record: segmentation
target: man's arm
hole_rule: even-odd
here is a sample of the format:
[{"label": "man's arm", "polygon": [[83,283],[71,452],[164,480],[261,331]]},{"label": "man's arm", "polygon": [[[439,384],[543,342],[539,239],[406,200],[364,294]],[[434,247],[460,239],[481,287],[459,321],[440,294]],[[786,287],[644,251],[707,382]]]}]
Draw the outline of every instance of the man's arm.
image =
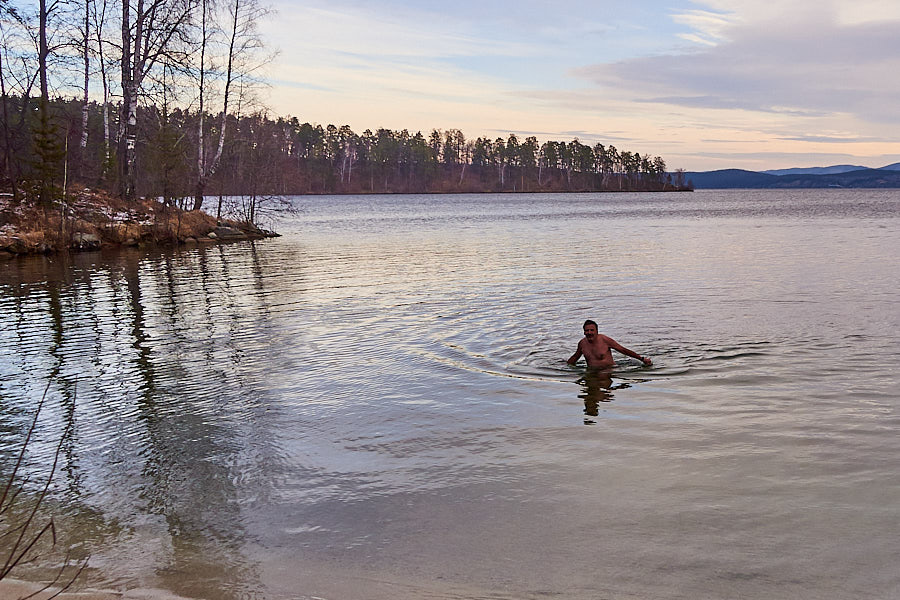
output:
[{"label": "man's arm", "polygon": [[611,338],[603,336],[608,346],[613,349],[621,353],[641,361],[644,365],[648,366],[652,365],[652,361],[648,358],[644,357],[633,351],[623,346]]},{"label": "man's arm", "polygon": [[575,352],[566,362],[570,365],[574,365],[577,361],[582,355],[581,342],[579,342],[578,346]]}]

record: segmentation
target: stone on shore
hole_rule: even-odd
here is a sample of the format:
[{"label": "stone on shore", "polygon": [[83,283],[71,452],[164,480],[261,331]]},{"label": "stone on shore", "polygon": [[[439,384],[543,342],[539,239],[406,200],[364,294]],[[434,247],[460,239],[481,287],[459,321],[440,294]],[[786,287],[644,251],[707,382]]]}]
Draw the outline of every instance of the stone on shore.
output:
[{"label": "stone on shore", "polygon": [[81,232],[75,232],[72,237],[72,244],[73,248],[85,250],[92,249],[96,249],[100,248],[102,241],[96,234]]},{"label": "stone on shore", "polygon": [[239,229],[220,225],[214,231],[209,234],[210,237],[213,237],[224,240],[248,239],[247,234]]}]

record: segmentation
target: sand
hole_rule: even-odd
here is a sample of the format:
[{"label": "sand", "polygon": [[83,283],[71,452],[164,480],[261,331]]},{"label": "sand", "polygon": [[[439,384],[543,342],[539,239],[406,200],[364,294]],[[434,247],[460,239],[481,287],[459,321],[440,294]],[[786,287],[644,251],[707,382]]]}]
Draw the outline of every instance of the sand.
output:
[{"label": "sand", "polygon": [[[181,596],[177,596],[163,590],[138,588],[125,591],[105,590],[82,588],[75,584],[67,591],[57,596],[57,600],[191,600]],[[41,590],[45,585],[13,579],[0,580],[0,600],[18,600]],[[30,598],[30,600],[47,600],[60,590],[56,587],[45,590]]]}]

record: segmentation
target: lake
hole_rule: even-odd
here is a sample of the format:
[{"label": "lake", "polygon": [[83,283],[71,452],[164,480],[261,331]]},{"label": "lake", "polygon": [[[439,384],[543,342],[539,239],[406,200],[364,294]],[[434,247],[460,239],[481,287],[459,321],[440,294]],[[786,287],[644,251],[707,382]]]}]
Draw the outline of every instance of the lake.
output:
[{"label": "lake", "polygon": [[[274,215],[280,239],[165,251],[130,249],[0,262],[0,474],[8,477],[38,401],[48,393],[22,469],[32,498],[48,474],[59,444],[59,462],[46,508],[57,516],[60,538],[90,562],[82,581],[97,589],[134,589],[201,599],[642,599],[754,598],[883,599],[900,597],[900,380],[900,190],[735,191],[662,194],[316,196],[291,198],[292,209]],[[651,368],[624,357],[608,375],[566,365],[589,317],[621,344],[653,359]],[[37,566],[19,576],[42,576]]]}]

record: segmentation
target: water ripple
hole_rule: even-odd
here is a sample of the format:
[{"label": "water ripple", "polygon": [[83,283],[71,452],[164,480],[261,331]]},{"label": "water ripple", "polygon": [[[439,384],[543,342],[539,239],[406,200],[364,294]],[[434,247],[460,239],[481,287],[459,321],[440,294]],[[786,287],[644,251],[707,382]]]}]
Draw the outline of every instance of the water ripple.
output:
[{"label": "water ripple", "polygon": [[[42,390],[51,383],[39,431],[22,467],[36,483],[46,476],[60,437],[65,435],[53,498],[110,581],[162,587],[206,598],[296,597],[302,568],[320,559],[336,574],[366,568],[393,582],[407,569],[432,582],[472,578],[482,598],[502,576],[511,597],[534,597],[540,588],[575,598],[624,595],[657,598],[692,581],[727,581],[728,593],[750,597],[778,597],[783,566],[760,558],[777,546],[805,593],[835,598],[815,564],[830,564],[865,597],[881,597],[891,584],[872,575],[890,572],[883,560],[842,568],[845,556],[896,556],[892,496],[897,484],[897,345],[899,264],[891,249],[899,232],[894,195],[799,196],[787,204],[753,192],[676,198],[640,194],[491,197],[298,198],[298,212],[285,215],[277,241],[162,252],[139,250],[7,261],[0,268],[0,470],[7,473]],[[655,361],[649,369],[624,356],[609,374],[567,366],[586,317],[600,321],[602,331]],[[637,563],[665,588],[655,588],[634,575]],[[837,538],[850,550],[831,551]]]}]

